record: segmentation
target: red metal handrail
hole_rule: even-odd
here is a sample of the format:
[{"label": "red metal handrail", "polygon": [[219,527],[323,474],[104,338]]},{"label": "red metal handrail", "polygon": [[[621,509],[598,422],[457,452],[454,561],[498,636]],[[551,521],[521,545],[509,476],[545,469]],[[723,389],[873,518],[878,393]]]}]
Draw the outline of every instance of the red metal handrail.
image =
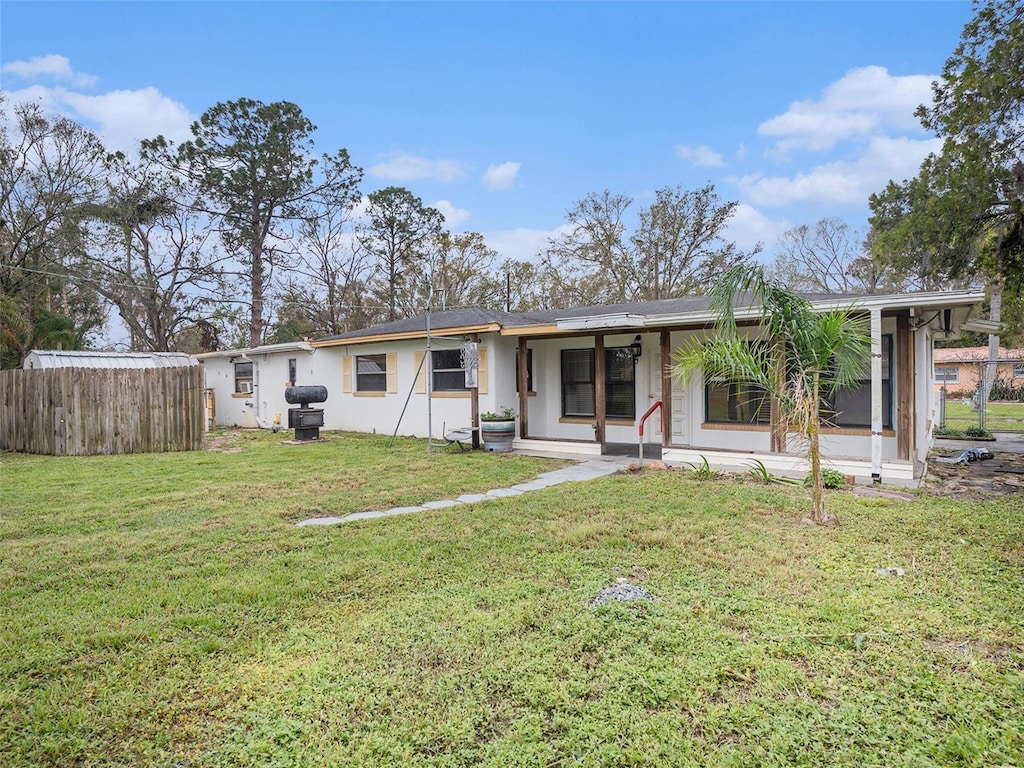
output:
[{"label": "red metal handrail", "polygon": [[656,410],[662,407],[662,400],[657,400],[652,405],[640,419],[639,427],[638,448],[638,455],[640,463],[643,464],[644,459],[643,450],[643,443],[644,427],[647,420]]}]

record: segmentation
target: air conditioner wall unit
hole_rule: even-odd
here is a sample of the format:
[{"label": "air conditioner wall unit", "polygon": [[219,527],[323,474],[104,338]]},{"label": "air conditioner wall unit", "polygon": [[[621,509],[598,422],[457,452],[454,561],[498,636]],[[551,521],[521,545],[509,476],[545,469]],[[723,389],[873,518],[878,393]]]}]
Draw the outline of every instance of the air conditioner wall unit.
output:
[{"label": "air conditioner wall unit", "polygon": [[252,381],[240,381],[238,387],[239,393],[251,393],[253,390]]}]

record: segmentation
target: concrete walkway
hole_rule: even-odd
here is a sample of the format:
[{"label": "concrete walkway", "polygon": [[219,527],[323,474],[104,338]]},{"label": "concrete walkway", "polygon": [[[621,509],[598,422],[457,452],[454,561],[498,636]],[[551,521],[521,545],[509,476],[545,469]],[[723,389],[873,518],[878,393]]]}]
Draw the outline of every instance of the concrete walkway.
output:
[{"label": "concrete walkway", "polygon": [[398,507],[381,511],[369,511],[353,513],[340,517],[325,517],[308,519],[297,523],[298,526],[328,525],[414,513],[434,509],[439,509],[515,496],[569,482],[579,482],[594,479],[612,474],[635,462],[619,457],[607,457],[600,459],[587,460],[574,465],[542,474],[531,481],[514,485],[508,488],[493,489],[485,493],[465,494],[453,499],[447,499],[427,502],[419,506]]}]

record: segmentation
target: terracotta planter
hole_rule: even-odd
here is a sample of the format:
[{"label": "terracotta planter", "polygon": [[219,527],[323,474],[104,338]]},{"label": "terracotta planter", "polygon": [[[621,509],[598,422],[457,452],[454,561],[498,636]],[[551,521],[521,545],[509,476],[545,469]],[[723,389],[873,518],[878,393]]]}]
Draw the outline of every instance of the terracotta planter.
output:
[{"label": "terracotta planter", "polygon": [[484,448],[487,452],[512,452],[513,442],[515,438],[515,419],[503,419],[501,420],[482,420],[480,424],[480,430]]}]

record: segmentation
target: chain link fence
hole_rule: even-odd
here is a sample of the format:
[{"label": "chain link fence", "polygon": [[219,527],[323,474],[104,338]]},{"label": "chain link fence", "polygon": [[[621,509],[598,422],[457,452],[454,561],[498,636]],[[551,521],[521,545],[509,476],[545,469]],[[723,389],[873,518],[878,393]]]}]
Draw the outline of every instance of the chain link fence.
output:
[{"label": "chain link fence", "polygon": [[[970,358],[936,361],[934,367],[935,383],[938,389],[937,425],[940,429],[951,431],[1024,432],[1024,357],[991,360]],[[988,367],[995,362],[995,373],[990,391],[986,392],[985,385]]]}]

